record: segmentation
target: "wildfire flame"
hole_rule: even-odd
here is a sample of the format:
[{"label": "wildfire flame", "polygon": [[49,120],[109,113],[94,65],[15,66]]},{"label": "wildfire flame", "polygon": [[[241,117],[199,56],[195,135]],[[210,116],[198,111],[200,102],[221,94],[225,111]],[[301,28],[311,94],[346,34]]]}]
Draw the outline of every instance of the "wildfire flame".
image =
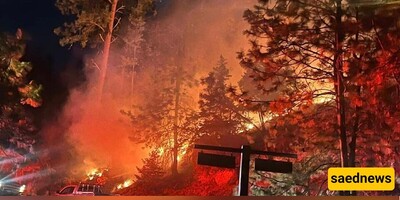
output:
[{"label": "wildfire flame", "polygon": [[186,153],[189,145],[188,144],[184,144],[183,146],[182,144],[181,151],[178,156],[177,159],[179,162],[181,159]]},{"label": "wildfire flame", "polygon": [[123,187],[128,187],[133,184],[133,181],[129,179],[130,180],[126,180],[123,184]]},{"label": "wildfire flame", "polygon": [[107,169],[103,170],[96,168],[89,170],[89,173],[88,171],[87,176],[89,180],[93,180],[96,177],[102,177],[104,171],[108,170]]},{"label": "wildfire flame", "polygon": [[[187,153],[187,150],[189,146],[189,144],[183,144],[178,155],[177,160],[180,161],[183,156]],[[158,150],[158,155],[163,156],[166,152],[166,151],[165,147],[160,147],[156,150]]]},{"label": "wildfire flame", "polygon": [[334,101],[334,97],[332,96],[327,95],[323,96],[320,96],[314,99],[313,98],[313,103],[316,104],[321,104],[332,101],[333,99]]},{"label": "wildfire flame", "polygon": [[163,155],[165,150],[163,149],[165,148],[162,147],[158,148],[158,155],[162,156]]},{"label": "wildfire flame", "polygon": [[117,187],[118,190],[129,187],[130,186],[133,184],[133,180],[129,179],[127,180],[123,183],[122,184],[118,184]]},{"label": "wildfire flame", "polygon": [[247,130],[251,130],[255,127],[254,124],[248,123],[245,125]]}]

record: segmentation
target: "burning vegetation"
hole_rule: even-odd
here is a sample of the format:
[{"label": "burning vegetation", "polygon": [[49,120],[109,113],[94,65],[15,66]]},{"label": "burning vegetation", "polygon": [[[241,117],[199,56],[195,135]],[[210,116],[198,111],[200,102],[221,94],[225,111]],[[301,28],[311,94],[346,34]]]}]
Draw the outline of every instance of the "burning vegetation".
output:
[{"label": "burning vegetation", "polygon": [[[60,45],[79,49],[83,56],[84,67],[78,72],[85,77],[82,83],[68,89],[68,96],[57,114],[44,122],[34,113],[52,99],[45,99],[46,86],[28,76],[34,66],[24,59],[25,43],[23,31],[18,29],[16,35],[0,34],[0,192],[11,184],[15,195],[52,194],[66,185],[83,183],[101,186],[104,192],[125,195],[209,195],[228,196],[237,194],[238,170],[196,166],[197,153],[193,148],[195,143],[234,147],[249,144],[253,149],[295,153],[299,155],[291,175],[250,171],[250,195],[339,195],[327,189],[327,169],[334,166],[351,167],[392,167],[400,173],[400,66],[400,15],[399,4],[364,4],[353,0],[293,1],[240,0],[227,4],[225,0],[167,1],[145,0],[136,1],[118,0],[103,1],[85,0],[57,0],[56,5],[63,15],[71,16],[68,21],[53,31],[60,37]],[[380,195],[382,192],[359,192],[358,195]],[[76,77],[66,70],[63,77]],[[392,194],[399,194],[398,184]]]}]

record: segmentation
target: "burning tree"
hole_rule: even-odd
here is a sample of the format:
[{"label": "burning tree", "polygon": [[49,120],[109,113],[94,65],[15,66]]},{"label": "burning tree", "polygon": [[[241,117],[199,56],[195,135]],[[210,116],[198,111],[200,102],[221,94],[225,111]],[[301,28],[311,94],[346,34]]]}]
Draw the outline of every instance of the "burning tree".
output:
[{"label": "burning tree", "polygon": [[[191,98],[188,94],[188,90],[192,84],[193,78],[186,71],[178,71],[178,67],[170,66],[165,70],[156,70],[152,72],[146,85],[146,89],[143,93],[147,100],[135,106],[132,110],[122,112],[131,118],[134,135],[130,136],[133,142],[144,143],[150,148],[160,150],[166,164],[176,163],[171,165],[171,172],[176,174],[178,167],[177,162],[183,155],[193,134],[192,132],[186,132],[185,125],[194,110],[191,104]],[[179,91],[177,91],[177,76],[180,76]],[[179,93],[179,98],[177,99],[177,93]]]},{"label": "burning tree", "polygon": [[140,71],[141,84],[136,85],[136,92],[143,94],[140,100],[134,105],[134,109],[127,113],[131,117],[135,135],[131,136],[134,142],[145,142],[149,147],[162,150],[166,163],[171,165],[171,174],[178,175],[178,163],[186,150],[193,136],[193,132],[187,132],[186,126],[196,106],[191,95],[191,90],[196,84],[194,77],[196,70],[195,63],[187,56],[185,47],[186,43],[185,38],[189,31],[189,26],[186,21],[182,19],[178,24],[173,23],[161,27],[156,23],[153,25],[157,31],[149,32],[151,38],[147,40],[146,46],[150,48],[150,52],[141,59],[146,60]]}]

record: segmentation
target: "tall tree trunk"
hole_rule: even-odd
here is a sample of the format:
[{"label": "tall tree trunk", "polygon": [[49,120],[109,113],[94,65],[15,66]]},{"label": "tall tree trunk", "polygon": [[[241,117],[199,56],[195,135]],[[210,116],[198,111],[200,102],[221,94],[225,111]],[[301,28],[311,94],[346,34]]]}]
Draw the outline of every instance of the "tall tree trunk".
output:
[{"label": "tall tree trunk", "polygon": [[133,100],[134,90],[135,74],[136,63],[137,57],[136,59],[137,46],[135,46],[133,52],[133,57],[135,61],[132,65],[131,78],[130,93],[130,99]]},{"label": "tall tree trunk", "polygon": [[108,66],[109,57],[111,44],[115,18],[117,8],[118,0],[112,0],[109,20],[107,28],[106,36],[104,38],[104,42],[102,58],[100,65],[100,75],[98,93],[99,102],[101,102],[103,94]]},{"label": "tall tree trunk", "polygon": [[[351,135],[351,140],[349,144],[349,166],[351,167],[355,167],[356,159],[355,160],[356,154],[356,144],[357,134],[359,129],[360,113],[359,115],[360,110],[360,106],[356,106],[354,117],[354,122]],[[358,96],[361,96],[361,86],[356,86],[356,92]],[[359,61],[360,62],[362,61],[361,56],[359,57],[355,54],[353,54],[353,58]],[[355,36],[355,41],[357,41],[358,43],[359,38],[359,34],[358,32]],[[359,16],[358,13],[358,8],[356,8],[356,20],[358,21]],[[361,67],[360,66],[358,72],[360,75],[363,71]]]},{"label": "tall tree trunk", "polygon": [[342,56],[343,54],[342,45],[344,38],[343,28],[342,23],[342,15],[341,0],[337,0],[336,21],[337,22],[336,27],[335,52],[336,51],[334,60],[335,62],[334,70],[335,80],[336,99],[337,107],[337,120],[339,128],[340,143],[341,151],[341,167],[348,167],[348,160],[347,137],[346,131],[345,108],[344,88],[343,77],[343,60]]},{"label": "tall tree trunk", "polygon": [[175,95],[175,99],[174,118],[174,145],[172,150],[173,154],[173,160],[171,168],[171,171],[173,176],[178,174],[178,161],[179,145],[178,141],[179,127],[179,114],[181,99],[182,76],[182,67],[183,63],[181,59],[184,57],[184,46],[182,46],[179,50],[178,57],[179,55],[179,61],[177,62],[176,71],[175,89],[174,91]]},{"label": "tall tree trunk", "polygon": [[[360,113],[359,115],[360,109],[361,108],[357,106],[355,110],[354,124],[353,125],[351,136],[351,140],[349,144],[349,167],[355,167],[356,165],[356,148],[357,144],[356,142],[357,138],[357,134],[359,130],[360,118]],[[356,196],[358,192],[354,191],[350,191],[350,194],[348,195]],[[360,95],[361,91],[361,87],[359,86],[358,85],[357,90],[358,95]]]},{"label": "tall tree trunk", "polygon": [[173,162],[171,167],[172,175],[177,175],[178,173],[178,156],[179,146],[178,141],[179,121],[180,99],[181,91],[182,73],[182,67],[180,62],[177,66],[176,74],[175,89],[175,99],[174,118],[174,122],[173,145]]},{"label": "tall tree trunk", "polygon": [[[337,110],[337,118],[338,130],[340,141],[340,149],[341,167],[349,167],[348,158],[347,137],[346,131],[345,106],[344,90],[343,73],[343,50],[342,45],[345,36],[343,32],[342,15],[343,15],[342,4],[342,0],[336,0],[336,16],[335,39],[335,48],[334,65],[335,86]],[[351,194],[347,191],[339,193],[342,195],[347,195]]]},{"label": "tall tree trunk", "polygon": [[[360,117],[358,112],[360,112],[360,108],[358,107],[357,106],[355,113],[355,115],[353,127],[351,135],[351,140],[349,144],[349,167],[355,167],[356,159],[355,160],[356,154],[356,143],[357,135],[359,128],[359,119]],[[360,90],[359,88],[358,90]]]},{"label": "tall tree trunk", "polygon": [[[351,140],[349,144],[349,167],[355,167],[356,165],[356,148],[357,144],[356,142],[357,138],[357,134],[359,130],[360,120],[360,107],[358,106],[356,106],[354,120],[354,122],[351,134]],[[361,94],[361,86],[357,86],[356,89],[357,95],[360,96]],[[357,21],[359,17],[358,13],[358,9],[356,7],[356,19]],[[351,195],[354,196],[358,195],[357,194],[357,192],[355,191],[351,191]],[[353,57],[358,60],[361,61],[361,57],[356,57],[358,56],[354,54]],[[355,39],[357,42],[359,39],[359,33],[357,33]],[[358,73],[361,74],[363,70],[362,70],[361,66]]]}]

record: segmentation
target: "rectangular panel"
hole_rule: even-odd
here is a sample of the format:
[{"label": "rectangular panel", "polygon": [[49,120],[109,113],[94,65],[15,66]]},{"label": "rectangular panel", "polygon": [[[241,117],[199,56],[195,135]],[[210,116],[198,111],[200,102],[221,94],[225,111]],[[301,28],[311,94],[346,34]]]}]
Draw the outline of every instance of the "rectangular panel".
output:
[{"label": "rectangular panel", "polygon": [[235,168],[236,166],[235,162],[235,158],[234,156],[230,156],[214,154],[204,153],[200,152],[198,155],[198,164],[201,165],[213,166],[217,167],[226,168]]},{"label": "rectangular panel", "polygon": [[282,173],[292,173],[292,163],[290,162],[278,161],[272,160],[260,159],[256,158],[255,161],[255,170],[260,171],[264,171]]}]

